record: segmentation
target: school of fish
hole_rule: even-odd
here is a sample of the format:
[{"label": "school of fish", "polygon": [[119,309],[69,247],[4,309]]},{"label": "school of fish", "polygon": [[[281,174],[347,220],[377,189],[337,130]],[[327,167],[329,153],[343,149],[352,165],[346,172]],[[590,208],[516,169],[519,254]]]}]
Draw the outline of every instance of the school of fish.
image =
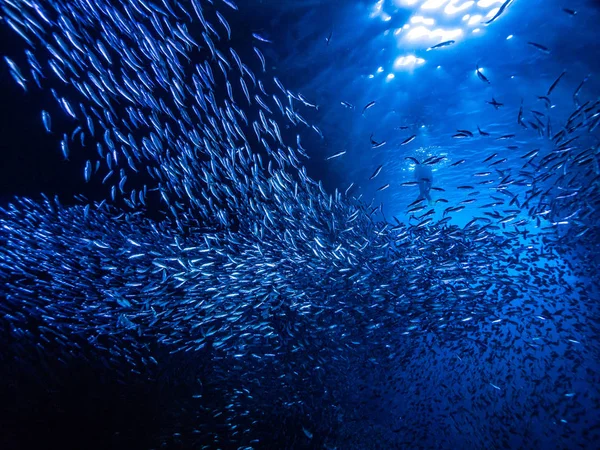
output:
[{"label": "school of fish", "polygon": [[[366,202],[350,188],[329,193],[302,165],[312,151],[301,143],[306,134],[325,135],[309,118],[316,103],[287,89],[268,66],[263,49],[273,41],[261,32],[242,37],[226,18],[239,12],[234,0],[48,0],[0,0],[3,23],[27,44],[21,61],[4,57],[6,70],[28,95],[50,90],[58,105],[40,112],[40,126],[61,137],[60,150],[64,159],[77,152],[87,154],[81,182],[94,183],[106,194],[104,201],[64,205],[59,198],[18,198],[0,208],[1,359],[45,367],[77,361],[109,371],[121,382],[185,377],[189,395],[182,401],[180,421],[155,435],[154,448],[457,448],[585,448],[600,437],[600,425],[589,412],[600,412],[600,310],[598,306],[600,237],[600,101],[585,89],[586,79],[573,92],[573,111],[560,124],[551,116],[552,94],[565,72],[537,98],[539,109],[520,108],[514,126],[544,140],[535,147],[514,146],[508,155],[482,154],[478,167],[456,190],[492,192],[490,202],[479,206],[465,227],[451,221],[477,200],[473,194],[456,203],[440,196],[444,190],[433,182],[434,199],[411,202],[408,221],[385,219],[382,206]],[[381,181],[384,165],[364,175],[381,190],[404,189]],[[72,118],[73,130],[57,130],[50,109]],[[421,160],[406,158],[415,165],[436,166],[446,159],[440,154]],[[490,133],[458,129],[454,139],[473,139]],[[373,101],[355,114],[373,114],[377,107]],[[485,85],[495,83],[476,67],[476,75]],[[399,136],[399,149],[419,136]],[[464,170],[464,160],[453,162],[447,170]],[[335,163],[344,150],[320,158]],[[515,134],[509,130],[495,139],[511,141]],[[387,144],[370,136],[373,149]],[[495,109],[507,107],[493,98],[489,102]],[[185,364],[185,376],[170,368]],[[513,2],[506,1],[497,17]]]}]

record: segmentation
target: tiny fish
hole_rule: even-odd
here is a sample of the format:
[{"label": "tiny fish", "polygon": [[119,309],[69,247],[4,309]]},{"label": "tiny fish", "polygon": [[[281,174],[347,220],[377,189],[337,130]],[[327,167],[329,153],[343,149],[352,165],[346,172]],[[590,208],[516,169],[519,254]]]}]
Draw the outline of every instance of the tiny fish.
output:
[{"label": "tiny fish", "polygon": [[453,40],[449,40],[440,43],[428,48],[426,51],[428,51],[432,50],[449,46],[455,43],[455,41]]},{"label": "tiny fish", "polygon": [[343,151],[342,151],[326,158],[326,160],[330,160],[336,158],[337,158],[347,153],[346,152],[345,150]]},{"label": "tiny fish", "polygon": [[266,63],[265,58],[261,51],[257,48],[255,47],[253,47],[254,52],[255,52],[259,59],[261,63],[263,71],[264,73],[266,70]]},{"label": "tiny fish", "polygon": [[494,106],[495,109],[499,109],[502,105],[503,107],[503,103],[497,102],[493,96],[491,101],[487,101],[485,102],[493,106]]},{"label": "tiny fish", "polygon": [[564,69],[563,71],[556,79],[552,84],[548,90],[547,92],[547,96],[549,96],[558,84],[563,76],[567,73],[566,72]]},{"label": "tiny fish", "polygon": [[369,179],[370,180],[371,180],[377,177],[380,173],[383,167],[383,165],[379,165]]},{"label": "tiny fish", "polygon": [[376,103],[375,101],[371,101],[364,107],[361,114],[364,115],[365,111],[375,105]]},{"label": "tiny fish", "polygon": [[263,42],[268,43],[272,43],[272,41],[268,39],[267,39],[260,35],[256,33],[252,33],[252,36],[256,39]]},{"label": "tiny fish", "polygon": [[51,133],[51,119],[50,115],[47,111],[43,110],[42,113],[42,119],[44,126],[45,129],[47,133]]},{"label": "tiny fish", "polygon": [[63,139],[62,139],[60,144],[62,153],[65,160],[68,160],[69,155],[68,138],[67,133],[63,134]]},{"label": "tiny fish", "polygon": [[540,44],[533,42],[529,41],[530,42],[526,42],[543,53],[549,54],[550,52],[550,50],[546,47]]},{"label": "tiny fish", "polygon": [[488,157],[482,161],[484,162],[482,163],[485,163],[492,159],[498,155],[497,153],[494,153]]},{"label": "tiny fish", "polygon": [[231,0],[221,0],[230,7],[235,10],[238,10],[238,8],[236,4]]},{"label": "tiny fish", "polygon": [[404,140],[400,145],[405,145],[413,141],[416,137],[416,135],[412,135]]},{"label": "tiny fish", "polygon": [[480,129],[479,125],[477,128],[480,135],[483,136],[490,136],[490,133],[488,133]]},{"label": "tiny fish", "polygon": [[487,77],[481,72],[479,67],[477,65],[476,69],[476,73],[479,79],[488,84],[492,84],[491,83]]},{"label": "tiny fish", "polygon": [[489,21],[485,22],[486,26],[492,23],[499,18],[512,3],[515,0],[506,0],[501,6],[498,11]]}]

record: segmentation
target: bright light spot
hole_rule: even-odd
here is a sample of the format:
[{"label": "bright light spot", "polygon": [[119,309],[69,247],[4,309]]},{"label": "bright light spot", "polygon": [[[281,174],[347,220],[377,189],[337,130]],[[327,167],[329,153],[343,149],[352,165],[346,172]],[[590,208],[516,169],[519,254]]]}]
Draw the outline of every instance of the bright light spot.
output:
[{"label": "bright light spot", "polygon": [[509,40],[513,38],[513,35],[512,34],[506,37],[508,38],[505,39]]},{"label": "bright light spot", "polygon": [[377,73],[379,73],[383,72],[384,68],[383,70],[383,67],[380,67],[377,69]]},{"label": "bright light spot", "polygon": [[[481,67],[479,67],[478,71],[482,73],[486,72],[485,71],[485,69]],[[475,72],[476,75],[477,71],[477,69]]]},{"label": "bright light spot", "polygon": [[466,2],[459,6],[455,6],[451,3],[447,5],[444,9],[444,12],[449,15],[452,15],[459,12],[464,11],[472,6],[476,2],[472,1],[466,1]]},{"label": "bright light spot", "polygon": [[410,24],[405,24],[403,27],[403,29],[407,29],[410,28]]},{"label": "bright light spot", "polygon": [[481,30],[480,28],[476,28],[472,30],[473,33],[477,33],[481,31]]},{"label": "bright light spot", "polygon": [[392,17],[389,15],[385,13],[382,16],[383,20],[387,22],[388,21],[390,21]]},{"label": "bright light spot", "polygon": [[389,81],[395,78],[395,75],[392,73],[391,73],[387,75],[386,80]]},{"label": "bright light spot", "polygon": [[421,5],[421,9],[437,9],[444,5],[448,0],[427,0],[426,2]]},{"label": "bright light spot", "polygon": [[439,65],[438,64],[437,69],[441,69],[441,66]]},{"label": "bright light spot", "polygon": [[482,8],[486,8],[497,3],[503,3],[503,0],[479,0],[477,4],[478,7]]},{"label": "bright light spot", "polygon": [[484,16],[488,19],[490,19],[497,14],[500,8],[495,8],[491,10],[490,10],[486,16]]},{"label": "bright light spot", "polygon": [[413,16],[410,20],[411,23],[414,24],[418,23],[422,23],[426,25],[433,25],[435,24],[435,20],[431,18],[426,18],[422,16]]},{"label": "bright light spot", "polygon": [[396,0],[397,7],[398,6],[412,6],[419,2],[419,0]]},{"label": "bright light spot", "polygon": [[404,56],[401,56],[396,59],[393,66],[397,69],[408,67],[413,67],[424,64],[425,60],[424,59],[415,57],[414,55],[408,55]]},{"label": "bright light spot", "polygon": [[384,0],[380,0],[374,5],[373,10],[370,16],[372,18],[378,16],[382,11]]},{"label": "bright light spot", "polygon": [[470,14],[465,14],[462,19],[464,21],[465,21],[469,20],[470,16]]},{"label": "bright light spot", "polygon": [[513,79],[515,78],[513,74],[510,78]]},{"label": "bright light spot", "polygon": [[468,22],[468,25],[474,25],[481,21],[482,17],[481,15],[473,15]]},{"label": "bright light spot", "polygon": [[429,41],[436,40],[438,39],[442,41],[450,40],[454,40],[459,37],[463,34],[463,29],[446,30],[439,28],[434,30],[430,30],[423,26],[419,26],[414,28],[407,34],[407,38],[412,40],[416,40],[422,38],[427,37]]},{"label": "bright light spot", "polygon": [[374,76],[375,75],[371,74],[369,75],[368,76],[369,80],[370,79],[374,78]]},{"label": "bright light spot", "polygon": [[397,36],[402,30],[402,28],[399,28],[394,31],[394,35]]}]

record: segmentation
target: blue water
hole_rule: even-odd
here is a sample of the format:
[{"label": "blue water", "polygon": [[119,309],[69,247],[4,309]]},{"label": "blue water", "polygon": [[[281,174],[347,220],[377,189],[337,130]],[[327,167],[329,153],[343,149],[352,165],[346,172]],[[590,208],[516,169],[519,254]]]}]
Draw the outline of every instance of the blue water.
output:
[{"label": "blue water", "polygon": [[[323,133],[278,119],[284,141],[293,147],[298,133],[309,157],[301,163],[326,194],[365,211],[346,240],[328,225],[334,213],[308,203],[286,216],[291,198],[262,194],[253,181],[247,197],[279,217],[260,220],[214,195],[216,207],[234,218],[235,226],[194,209],[201,170],[175,173],[167,158],[144,159],[138,167],[155,166],[172,183],[166,191],[178,213],[157,194],[158,180],[131,173],[120,152],[120,165],[129,173],[128,189],[149,185],[148,206],[111,200],[110,185],[100,182],[108,170],[94,172],[91,183],[84,180],[86,160],[93,160],[104,130],[86,134],[84,147],[72,142],[68,161],[60,152],[61,137],[86,123],[68,116],[52,97],[51,87],[74,105],[94,103],[49,72],[40,90],[31,79],[23,40],[7,25],[12,2],[2,0],[1,53],[17,63],[28,81],[26,91],[17,85],[5,62],[0,73],[2,118],[0,281],[3,288],[0,344],[2,424],[1,448],[111,448],[358,449],[585,449],[600,448],[600,282],[599,278],[600,128],[587,122],[574,131],[573,157],[560,165],[538,162],[558,147],[556,136],[580,106],[591,107],[584,120],[597,113],[600,96],[600,7],[596,1],[515,0],[490,24],[504,1],[406,0],[354,1],[328,0],[238,0],[238,12],[219,2],[201,2],[209,13],[222,11],[234,32],[231,44],[260,80],[275,77],[307,102],[294,101],[305,120]],[[437,157],[431,166],[431,200],[419,203],[418,164]],[[219,236],[223,260],[205,261],[213,234]],[[122,97],[114,103],[119,127],[128,103]],[[50,111],[53,133],[45,133],[39,112]],[[66,209],[55,212],[44,199],[57,195]],[[259,118],[240,92],[241,106],[253,122]],[[202,30],[197,19],[190,20],[190,34],[200,41]],[[267,69],[263,75],[252,45],[264,52]],[[296,229],[300,248],[282,245]],[[191,270],[193,257],[204,263],[202,277]],[[94,210],[103,199],[116,207],[108,211]],[[225,98],[227,88],[218,81],[213,92]],[[139,142],[151,127],[131,130]],[[346,259],[352,262],[352,272],[339,271]],[[339,243],[344,253],[340,260],[331,252]],[[336,224],[353,227],[347,215]],[[253,32],[272,42],[250,40]],[[38,43],[34,51],[45,55],[45,45]],[[547,194],[529,199],[538,188]],[[269,80],[269,94],[279,92]],[[195,162],[212,158],[203,152]],[[151,316],[149,304],[162,316]]]}]

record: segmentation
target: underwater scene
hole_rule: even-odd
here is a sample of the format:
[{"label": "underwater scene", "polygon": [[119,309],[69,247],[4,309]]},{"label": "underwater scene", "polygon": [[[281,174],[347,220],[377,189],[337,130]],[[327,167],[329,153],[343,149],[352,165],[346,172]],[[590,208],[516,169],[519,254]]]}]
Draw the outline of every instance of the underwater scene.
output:
[{"label": "underwater scene", "polygon": [[225,450],[516,449],[599,449],[600,437],[600,2],[593,0],[0,0],[0,147],[0,449],[221,449]]}]

